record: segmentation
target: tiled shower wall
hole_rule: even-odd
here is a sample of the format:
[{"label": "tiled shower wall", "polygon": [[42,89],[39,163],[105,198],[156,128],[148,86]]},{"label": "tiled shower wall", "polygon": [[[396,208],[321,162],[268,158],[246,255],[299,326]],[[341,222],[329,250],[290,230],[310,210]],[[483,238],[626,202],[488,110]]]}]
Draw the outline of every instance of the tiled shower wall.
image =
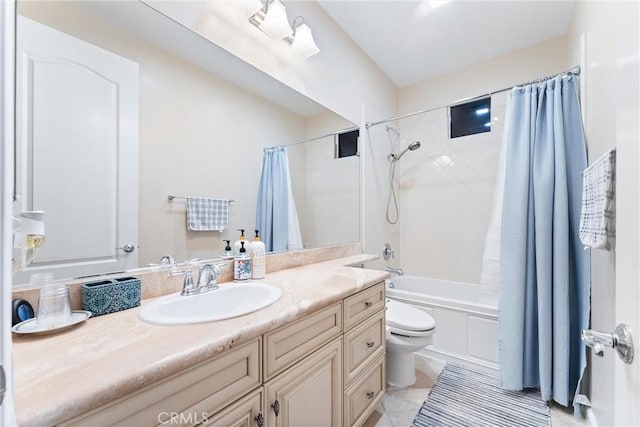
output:
[{"label": "tiled shower wall", "polygon": [[[392,229],[391,243],[397,251],[394,263],[402,267],[407,274],[474,283],[480,282],[485,239],[491,213],[504,118],[507,91],[492,96],[492,132],[448,140],[448,120],[446,107],[390,124],[398,127],[407,143],[416,139],[421,141],[422,147],[415,152],[407,153],[398,166],[398,180],[400,188],[400,221]],[[458,69],[444,75],[434,77],[399,90],[399,114],[450,104],[456,100],[480,95],[569,69],[567,37],[553,39]],[[389,141],[376,140],[376,146],[389,149]]]},{"label": "tiled shower wall", "polygon": [[394,230],[399,242],[399,253],[402,267],[406,274],[479,284],[485,238],[491,212],[504,121],[506,92],[492,96],[491,120],[492,124],[490,132],[452,139],[448,138],[448,109],[444,108],[402,120],[392,125],[400,131],[399,141],[393,143],[395,153],[414,140],[422,142],[420,149],[406,154],[397,165],[396,172],[397,193],[399,198],[400,219]]}]

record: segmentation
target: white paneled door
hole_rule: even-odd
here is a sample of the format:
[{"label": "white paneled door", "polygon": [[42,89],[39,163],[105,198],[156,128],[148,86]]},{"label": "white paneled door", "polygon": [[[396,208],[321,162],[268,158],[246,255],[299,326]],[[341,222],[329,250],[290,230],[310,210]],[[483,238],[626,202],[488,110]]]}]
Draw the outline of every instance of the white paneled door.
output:
[{"label": "white paneled door", "polygon": [[615,394],[614,421],[617,426],[640,426],[640,153],[639,146],[640,136],[639,127],[640,107],[640,71],[639,62],[640,44],[638,20],[640,6],[635,2],[622,2],[617,5],[618,36],[617,41],[617,82],[619,89],[616,95],[617,103],[617,116],[615,133],[617,142],[616,211],[616,263],[615,312],[616,324],[625,323],[630,327],[635,347],[635,355],[632,364],[626,364],[616,358],[615,367]]},{"label": "white paneled door", "polygon": [[55,278],[72,277],[137,268],[138,225],[138,65],[134,62],[32,20],[19,16],[17,23],[16,87],[17,93],[16,116],[17,162],[17,195],[16,210],[45,210],[46,239],[33,262],[21,273],[14,276],[14,283],[25,283],[34,271],[53,271]]},{"label": "white paneled door", "polygon": [[12,376],[11,321],[11,265],[12,228],[13,167],[14,115],[14,42],[15,2],[3,0],[0,4],[0,181],[0,426],[12,426],[16,425],[12,398],[13,380]]}]

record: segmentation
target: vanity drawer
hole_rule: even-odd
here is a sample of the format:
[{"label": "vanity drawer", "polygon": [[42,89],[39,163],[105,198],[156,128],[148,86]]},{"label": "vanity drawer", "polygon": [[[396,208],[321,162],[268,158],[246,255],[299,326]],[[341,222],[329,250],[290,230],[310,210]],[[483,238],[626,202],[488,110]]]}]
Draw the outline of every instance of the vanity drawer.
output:
[{"label": "vanity drawer", "polygon": [[345,392],[344,399],[344,426],[359,426],[363,424],[383,397],[385,384],[385,370],[384,357],[380,357],[371,365],[368,368],[363,375],[358,378]]},{"label": "vanity drawer", "polygon": [[346,331],[385,306],[385,294],[384,281],[347,298],[344,301],[344,319],[345,329]]},{"label": "vanity drawer", "polygon": [[385,310],[380,310],[372,316],[344,334],[344,384],[348,384],[364,371],[369,366],[370,362],[384,354],[385,350]]},{"label": "vanity drawer", "polygon": [[337,303],[281,328],[277,330],[264,335],[265,349],[265,381],[269,380],[283,370],[310,354],[342,333],[342,303]]},{"label": "vanity drawer", "polygon": [[263,387],[259,389],[214,415],[211,414],[220,409],[213,407],[210,411],[202,413],[190,411],[186,413],[187,417],[193,414],[199,414],[203,422],[197,427],[214,426],[247,427],[255,427],[257,423],[256,419],[260,414],[264,417],[262,410],[263,406]]},{"label": "vanity drawer", "polygon": [[[223,408],[250,391],[261,385],[261,340],[257,339],[188,370],[175,375],[159,383],[153,384],[139,392],[120,398],[114,403],[103,407],[63,424],[84,426],[91,425],[153,425],[164,424],[171,413],[181,413],[192,407],[211,408]],[[179,422],[172,422],[171,425],[192,425],[188,417],[182,416]],[[200,414],[193,413],[193,424],[201,423]]]}]

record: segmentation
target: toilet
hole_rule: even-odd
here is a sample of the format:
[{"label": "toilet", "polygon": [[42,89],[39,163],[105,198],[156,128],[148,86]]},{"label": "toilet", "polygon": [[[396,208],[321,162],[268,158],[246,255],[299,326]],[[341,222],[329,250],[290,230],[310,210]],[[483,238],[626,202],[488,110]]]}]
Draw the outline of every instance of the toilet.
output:
[{"label": "toilet", "polygon": [[416,382],[414,352],[422,349],[432,342],[436,324],[434,319],[428,314],[410,305],[393,300],[386,299],[386,343],[387,347],[386,364],[386,375],[388,384],[397,387],[406,387],[412,385]]}]

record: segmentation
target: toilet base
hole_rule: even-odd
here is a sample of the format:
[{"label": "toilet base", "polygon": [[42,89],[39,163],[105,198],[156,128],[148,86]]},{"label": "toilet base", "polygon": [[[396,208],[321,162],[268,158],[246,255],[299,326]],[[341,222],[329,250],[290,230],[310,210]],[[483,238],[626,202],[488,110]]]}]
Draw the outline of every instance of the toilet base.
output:
[{"label": "toilet base", "polygon": [[396,387],[408,387],[416,383],[414,352],[395,352],[387,351],[386,358],[386,382],[390,385]]}]

